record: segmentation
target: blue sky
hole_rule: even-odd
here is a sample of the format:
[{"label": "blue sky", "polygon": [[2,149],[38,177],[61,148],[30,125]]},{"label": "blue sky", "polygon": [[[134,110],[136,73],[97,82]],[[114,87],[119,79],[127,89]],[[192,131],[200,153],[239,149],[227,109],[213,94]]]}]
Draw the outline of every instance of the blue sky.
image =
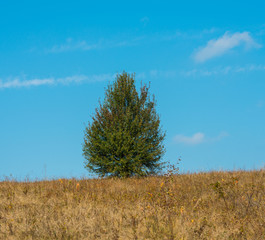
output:
[{"label": "blue sky", "polygon": [[179,166],[182,172],[193,171],[248,169],[265,167],[265,34],[264,1],[254,1],[250,3],[239,1],[223,1],[218,4],[214,1],[187,1],[180,3],[176,1],[111,1],[47,1],[1,1],[0,6],[0,158],[1,163],[0,174],[1,178],[11,175],[20,181],[27,177],[34,179],[89,176],[83,166],[82,147],[84,129],[98,105],[98,100],[104,98],[104,89],[115,79],[115,75],[123,71],[135,72],[138,90],[141,80],[145,83],[151,82],[151,91],[157,98],[157,110],[161,117],[162,125],[167,134],[165,144],[167,152],[163,160],[175,163],[181,155],[182,162]]}]

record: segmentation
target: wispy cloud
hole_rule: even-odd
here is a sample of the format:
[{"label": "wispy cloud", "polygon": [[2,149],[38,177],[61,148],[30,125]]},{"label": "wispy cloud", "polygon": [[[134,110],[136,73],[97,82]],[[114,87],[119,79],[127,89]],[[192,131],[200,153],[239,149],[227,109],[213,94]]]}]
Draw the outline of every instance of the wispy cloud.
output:
[{"label": "wispy cloud", "polygon": [[5,81],[0,80],[0,89],[13,88],[29,87],[34,86],[49,85],[53,85],[55,82],[53,78],[41,79],[34,79],[21,81],[19,78],[16,78],[11,80]]},{"label": "wispy cloud", "polygon": [[158,70],[152,69],[154,70],[149,70],[151,71],[147,72],[148,76],[150,76],[150,78],[172,78],[177,76],[178,74],[179,73],[175,70]]},{"label": "wispy cloud", "polygon": [[[109,81],[115,80],[116,74],[95,74],[93,75],[75,75],[59,78],[52,77],[48,78],[41,78],[27,79],[25,76],[5,79],[0,79],[0,89],[21,88],[33,87],[49,85],[51,86],[62,85],[78,84],[98,82]],[[172,77],[177,75],[177,71],[166,71],[150,70],[152,71],[142,72],[136,74],[136,78],[140,80],[152,78],[167,78]]]},{"label": "wispy cloud", "polygon": [[191,136],[180,135],[176,135],[174,138],[174,142],[177,143],[182,143],[190,145],[194,145],[199,144],[203,142],[204,142],[205,138],[205,137],[204,133],[198,132]]},{"label": "wispy cloud", "polygon": [[[209,29],[205,29],[201,31],[190,31],[186,32],[180,31],[175,31],[159,32],[149,35],[142,35],[138,36],[134,35],[128,36],[128,33],[124,34],[120,34],[109,38],[105,38],[99,39],[94,42],[92,42],[86,39],[80,40],[75,40],[72,38],[68,38],[65,42],[58,44],[52,46],[44,50],[44,52],[49,53],[58,53],[76,51],[88,51],[92,50],[114,48],[119,47],[134,46],[142,44],[146,44],[152,42],[164,42],[173,41],[177,39],[197,39],[216,32],[216,28]],[[149,18],[146,16],[142,18],[141,17],[140,22],[145,26],[149,23]],[[36,51],[38,48],[34,47],[29,50],[32,51]]]},{"label": "wispy cloud", "polygon": [[72,38],[68,38],[65,43],[59,45],[55,45],[49,49],[46,50],[46,52],[51,53],[57,53],[71,51],[77,50],[81,50],[86,51],[98,48],[100,47],[100,43],[94,44],[89,44],[85,41],[84,40],[80,41],[73,41],[73,39]]},{"label": "wispy cloud", "polygon": [[96,82],[109,81],[114,79],[116,75],[114,74],[101,74],[99,75],[93,75],[89,76],[85,75],[75,75],[62,78],[39,78],[31,79],[27,80],[23,78],[23,79],[18,77],[13,79],[9,79],[4,81],[0,79],[0,89],[21,88],[30,87],[34,87],[48,85],[68,85],[73,83],[77,84],[91,82],[89,83]]},{"label": "wispy cloud", "polygon": [[196,145],[207,142],[214,142],[218,141],[227,136],[228,136],[228,133],[224,132],[221,132],[218,136],[210,138],[211,137],[206,137],[206,136],[204,133],[200,132],[197,133],[196,133],[191,136],[187,136],[180,134],[175,136],[173,140],[174,140],[175,143],[180,144],[192,145]]},{"label": "wispy cloud", "polygon": [[106,40],[102,39],[95,43],[89,43],[85,40],[74,41],[72,38],[68,38],[65,43],[57,45],[52,46],[52,47],[45,50],[46,53],[57,53],[75,51],[86,51],[98,49],[111,48],[129,46],[137,45],[144,37],[140,36],[141,37],[137,37],[125,40]]},{"label": "wispy cloud", "polygon": [[182,71],[181,74],[182,75],[187,77],[198,76],[205,76],[224,75],[234,73],[242,73],[258,71],[265,71],[265,65],[259,64],[260,65],[254,64],[249,64],[251,65],[241,66],[231,66],[217,67],[210,69],[201,69],[197,68],[186,71]]},{"label": "wispy cloud", "polygon": [[140,20],[143,24],[145,27],[149,21],[149,18],[146,16],[140,19]]},{"label": "wispy cloud", "polygon": [[244,45],[247,49],[254,48],[260,48],[261,46],[260,44],[256,43],[252,37],[251,37],[249,32],[241,32],[243,33],[238,32],[231,34],[227,31],[223,36],[217,39],[213,39],[209,41],[208,42],[206,46],[202,47],[196,52],[194,56],[194,60],[197,62],[204,62],[212,58],[217,57],[223,55],[229,51],[229,50],[241,45]]}]

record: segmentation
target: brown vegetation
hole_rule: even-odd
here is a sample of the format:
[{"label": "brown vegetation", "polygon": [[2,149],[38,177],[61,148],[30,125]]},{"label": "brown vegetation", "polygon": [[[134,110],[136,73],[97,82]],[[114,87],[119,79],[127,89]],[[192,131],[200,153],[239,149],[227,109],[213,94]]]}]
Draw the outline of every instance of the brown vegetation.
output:
[{"label": "brown vegetation", "polygon": [[148,239],[265,239],[265,170],[246,172],[242,171],[230,172],[217,172],[177,175],[168,174],[167,176],[142,178],[120,179],[96,179],[90,180],[62,179],[50,181],[28,182],[5,181],[0,183],[0,239]]}]

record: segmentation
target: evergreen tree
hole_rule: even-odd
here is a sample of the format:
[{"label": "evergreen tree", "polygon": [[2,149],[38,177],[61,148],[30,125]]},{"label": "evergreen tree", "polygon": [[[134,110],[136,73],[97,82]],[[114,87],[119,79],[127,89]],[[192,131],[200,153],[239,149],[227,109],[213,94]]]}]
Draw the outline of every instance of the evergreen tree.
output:
[{"label": "evergreen tree", "polygon": [[155,101],[154,97],[151,99],[148,91],[150,86],[143,85],[140,90],[140,94],[137,93],[135,86],[135,75],[124,72],[122,74],[118,74],[115,82],[109,85],[105,93],[105,98],[103,104],[99,103],[99,108],[96,109],[95,114],[92,118],[92,123],[89,123],[85,130],[85,134],[83,148],[83,155],[86,159],[85,166],[89,171],[96,173],[101,176],[115,176],[120,177],[143,176],[156,173],[161,170],[163,165],[160,161],[164,153],[164,148],[163,141],[165,137],[165,133],[161,130],[159,117],[156,112],[155,107]]}]

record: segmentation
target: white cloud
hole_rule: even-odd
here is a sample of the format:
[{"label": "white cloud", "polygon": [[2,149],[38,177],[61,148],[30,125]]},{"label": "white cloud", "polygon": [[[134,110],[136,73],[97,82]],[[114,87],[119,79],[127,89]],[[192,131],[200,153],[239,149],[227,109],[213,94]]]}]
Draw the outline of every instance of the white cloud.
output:
[{"label": "white cloud", "polygon": [[114,79],[116,75],[114,74],[101,74],[97,75],[93,75],[89,76],[83,75],[75,75],[62,78],[43,78],[45,79],[38,78],[34,79],[26,80],[19,78],[9,79],[5,81],[4,81],[0,79],[0,89],[17,88],[29,87],[47,85],[56,85],[60,84],[64,85],[68,85],[72,83],[76,83],[76,84],[80,83],[89,82],[98,82],[110,80]]},{"label": "white cloud", "polygon": [[75,51],[77,50],[82,51],[86,51],[98,49],[113,48],[117,47],[132,46],[136,45],[145,37],[134,37],[136,38],[131,38],[127,40],[120,40],[120,38],[115,40],[106,40],[102,39],[93,44],[88,42],[84,40],[80,41],[75,41],[71,38],[68,38],[65,43],[58,45],[54,45],[54,46],[50,48],[45,50],[46,53],[57,53]]},{"label": "white cloud", "polygon": [[49,85],[53,85],[55,83],[53,78],[43,79],[38,79],[26,80],[22,81],[18,78],[15,79],[6,81],[4,81],[0,80],[0,89],[11,88],[29,87],[32,86]]},{"label": "white cloud", "polygon": [[242,66],[233,66],[217,67],[210,69],[197,69],[197,68],[190,70],[186,71],[182,71],[181,74],[187,77],[196,76],[206,76],[221,75],[225,75],[231,73],[241,73],[259,71],[265,71],[265,65],[261,65],[251,64],[250,65]]},{"label": "white cloud", "polygon": [[220,140],[230,135],[226,132],[222,132],[217,136],[212,138],[208,138],[207,141],[208,142],[215,142]]},{"label": "white cloud", "polygon": [[205,135],[203,133],[199,132],[191,136],[177,135],[174,137],[174,141],[177,143],[182,143],[190,145],[194,145],[202,143],[205,139]]},{"label": "white cloud", "polygon": [[149,73],[150,78],[172,78],[177,76],[178,74],[176,70],[168,70],[164,71],[158,70],[152,69],[154,70],[150,70]]},{"label": "white cloud", "polygon": [[[44,52],[49,53],[57,53],[75,51],[86,51],[100,49],[112,48],[130,46],[134,46],[142,43],[146,44],[152,42],[162,42],[173,41],[179,38],[184,39],[196,39],[201,38],[206,35],[212,34],[212,33],[216,32],[216,28],[209,29],[205,29],[201,31],[191,31],[187,32],[175,31],[160,32],[150,35],[141,35],[136,36],[134,35],[128,36],[128,34],[119,34],[111,38],[107,39],[97,39],[94,43],[86,40],[74,40],[73,38],[69,38],[63,43],[55,45],[44,50]],[[149,18],[146,16],[142,18],[141,17],[140,22],[145,26],[149,23]],[[30,52],[38,50],[36,47],[31,47]]]},{"label": "white cloud", "polygon": [[64,52],[76,50],[81,50],[86,51],[98,48],[100,47],[100,44],[89,44],[85,41],[80,41],[74,42],[72,38],[68,38],[66,41],[66,43],[60,45],[56,45],[46,51],[49,53],[49,52],[53,53]]},{"label": "white cloud", "polygon": [[59,78],[55,81],[58,83],[64,84],[65,85],[73,83],[92,82],[100,82],[104,81],[111,80],[117,75],[114,74],[101,74],[97,75],[93,75],[89,76],[83,75],[76,75],[63,78]]},{"label": "white cloud", "polygon": [[212,58],[220,56],[228,52],[229,50],[234,48],[240,45],[245,45],[245,47],[249,49],[252,48],[257,48],[261,47],[261,45],[256,43],[250,35],[249,32],[237,32],[233,34],[229,34],[227,31],[222,37],[208,41],[207,45],[196,52],[194,59],[197,62],[204,62]]},{"label": "white cloud", "polygon": [[224,132],[221,132],[218,136],[210,138],[205,135],[204,133],[199,132],[197,133],[196,133],[191,136],[187,136],[180,134],[175,136],[173,140],[174,140],[175,143],[182,144],[191,145],[195,145],[207,142],[214,142],[218,141],[227,136],[228,136],[228,133]]},{"label": "white cloud", "polygon": [[203,38],[206,35],[210,35],[216,32],[217,30],[216,28],[212,28],[210,29],[206,29],[199,31],[193,31],[195,30],[185,32],[183,31],[177,31],[179,30],[172,32],[167,32],[161,33],[163,32],[158,33],[152,37],[157,41],[172,41],[177,39],[188,40],[194,39],[195,40]]},{"label": "white cloud", "polygon": [[[0,89],[4,89],[34,87],[48,85],[52,86],[61,85],[79,84],[88,83],[108,81],[114,80],[117,74],[95,74],[93,75],[75,75],[59,78],[52,77],[48,78],[40,78],[28,79],[24,76],[4,79],[0,79]],[[164,71],[153,70],[146,72],[141,72],[135,75],[137,79],[156,78],[169,78],[176,77],[178,73],[175,71]]]}]

